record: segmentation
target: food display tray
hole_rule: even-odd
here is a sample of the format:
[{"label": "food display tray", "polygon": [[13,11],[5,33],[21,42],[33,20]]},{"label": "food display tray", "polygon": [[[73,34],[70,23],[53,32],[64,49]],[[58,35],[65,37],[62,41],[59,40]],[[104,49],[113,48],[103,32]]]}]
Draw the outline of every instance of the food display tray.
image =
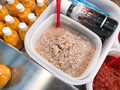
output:
[{"label": "food display tray", "polygon": [[[117,27],[110,37],[106,39],[102,46],[102,50],[100,55],[98,59],[99,61],[96,65],[94,69],[94,71],[93,69],[89,75],[89,77],[90,77],[92,78],[85,77],[87,78],[81,79],[79,81],[79,85],[81,85],[87,83],[88,83],[93,80],[101,66],[109,52],[113,45],[115,40],[116,40],[117,37],[120,29],[120,19],[119,15],[120,17],[120,12],[117,11],[120,11],[120,9],[118,5],[113,2],[109,0],[106,1],[102,0],[87,0],[90,2],[102,9],[108,13],[109,13],[110,17],[117,21],[118,21],[118,25]],[[46,19],[51,15],[55,13],[56,13],[56,0],[54,0],[44,12],[37,20],[34,24],[30,29],[26,35],[25,42],[28,42],[26,43],[25,44],[25,48],[28,54],[30,55],[30,49],[27,47],[29,47],[31,43],[30,44],[31,36],[32,38],[34,31],[35,33],[35,28],[39,28],[37,27]],[[40,64],[40,60],[35,59],[33,60]]]}]

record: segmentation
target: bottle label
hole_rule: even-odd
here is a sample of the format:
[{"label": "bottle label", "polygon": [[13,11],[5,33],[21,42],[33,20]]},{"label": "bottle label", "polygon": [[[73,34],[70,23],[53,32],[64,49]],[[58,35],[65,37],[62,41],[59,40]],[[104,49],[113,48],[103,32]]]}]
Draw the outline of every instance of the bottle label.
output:
[{"label": "bottle label", "polygon": [[101,37],[104,38],[108,37],[112,34],[113,30],[111,31],[112,30],[108,30],[104,28],[103,27],[103,26],[106,21],[107,17],[102,14],[99,13],[95,11],[81,3],[82,4],[77,5],[73,10],[75,12],[72,12],[70,16],[75,20],[83,25],[94,32],[95,33]]},{"label": "bottle label", "polygon": [[[76,3],[75,7],[73,7],[71,13],[69,13],[69,17],[70,17],[77,21],[86,27],[91,30],[102,38],[104,39],[109,37],[113,32],[116,28],[118,24],[118,22],[109,17],[109,14],[102,12],[103,13],[99,12],[103,10],[101,10],[95,6],[93,6],[88,2],[85,0],[78,0]],[[70,0],[70,1],[74,2],[72,1],[77,1],[77,0]],[[70,9],[72,5],[68,8]],[[72,3],[75,4],[75,3],[76,2]]]},{"label": "bottle label", "polygon": [[79,22],[86,26],[86,24],[94,27],[102,27],[103,23],[104,25],[103,21],[105,21],[106,16],[103,15],[95,11],[90,8],[87,7],[81,3],[81,5],[80,3],[78,7],[75,8],[77,8],[76,12],[77,11],[74,15],[73,13],[73,17],[72,15],[73,19],[74,19]]},{"label": "bottle label", "polygon": [[70,1],[74,4],[77,5],[81,4],[81,3],[90,8],[96,11],[97,12],[98,12],[108,17],[109,15],[107,12],[99,8],[93,4],[85,0],[68,0]]}]

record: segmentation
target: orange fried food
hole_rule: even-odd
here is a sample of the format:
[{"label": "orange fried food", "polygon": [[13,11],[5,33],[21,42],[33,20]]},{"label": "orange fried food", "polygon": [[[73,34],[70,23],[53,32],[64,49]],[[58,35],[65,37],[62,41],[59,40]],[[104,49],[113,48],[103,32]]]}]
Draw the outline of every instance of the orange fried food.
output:
[{"label": "orange fried food", "polygon": [[6,66],[2,64],[0,64],[0,88],[2,88],[7,84],[11,77],[11,70]]}]

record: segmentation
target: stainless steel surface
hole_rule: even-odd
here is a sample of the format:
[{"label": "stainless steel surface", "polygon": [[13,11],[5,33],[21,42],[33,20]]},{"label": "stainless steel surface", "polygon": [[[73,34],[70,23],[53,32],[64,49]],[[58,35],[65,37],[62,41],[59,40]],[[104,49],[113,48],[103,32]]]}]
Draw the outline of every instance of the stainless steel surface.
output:
[{"label": "stainless steel surface", "polygon": [[13,48],[9,46],[2,41],[0,39],[0,63],[4,64],[5,65],[6,65],[11,68],[12,72],[12,77],[10,81],[5,88],[1,89],[0,90],[77,90],[78,87],[81,90],[85,90],[83,86],[77,86],[77,88],[73,86],[67,84],[63,82],[55,77],[50,73],[43,68],[39,65],[38,65],[30,59],[26,57],[17,51]]},{"label": "stainless steel surface", "polygon": [[[8,66],[12,71],[12,77],[11,79],[6,86],[2,89],[0,89],[1,90],[79,90],[77,89],[81,90],[85,90],[85,85],[81,86],[75,86],[69,85],[58,79],[46,70],[39,65],[34,62],[33,61],[33,60],[23,55],[23,54],[6,44],[0,39],[0,63]],[[5,4],[6,2],[6,0],[0,0],[0,4]],[[51,3],[54,0],[50,0]]]}]

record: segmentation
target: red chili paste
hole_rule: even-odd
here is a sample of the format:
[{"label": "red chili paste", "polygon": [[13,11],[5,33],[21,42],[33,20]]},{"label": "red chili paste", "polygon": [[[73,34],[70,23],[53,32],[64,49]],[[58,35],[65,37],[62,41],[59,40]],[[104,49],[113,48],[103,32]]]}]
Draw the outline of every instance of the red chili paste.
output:
[{"label": "red chili paste", "polygon": [[116,66],[112,67],[106,67],[107,64],[113,59],[115,58],[112,56],[107,56],[106,60],[105,61],[99,71],[94,80],[93,85],[93,90],[120,90],[120,66],[118,67],[114,67]]}]

